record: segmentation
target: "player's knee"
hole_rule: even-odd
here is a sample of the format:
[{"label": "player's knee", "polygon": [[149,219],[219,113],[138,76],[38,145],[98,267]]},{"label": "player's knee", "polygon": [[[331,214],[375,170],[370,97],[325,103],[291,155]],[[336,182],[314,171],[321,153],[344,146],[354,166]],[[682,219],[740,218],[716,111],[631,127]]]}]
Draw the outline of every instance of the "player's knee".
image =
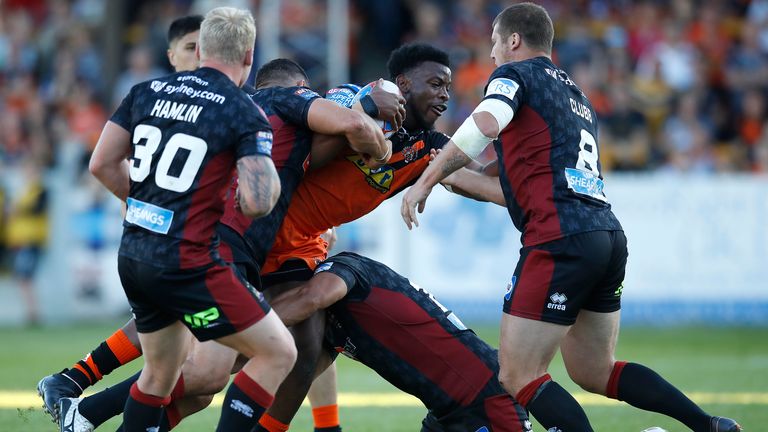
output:
[{"label": "player's knee", "polygon": [[272,367],[277,371],[281,371],[285,375],[287,375],[295,365],[298,355],[298,351],[291,336],[286,338],[282,338],[279,342],[275,343],[272,352],[271,359]]},{"label": "player's knee", "polygon": [[598,368],[576,367],[570,366],[572,367],[566,367],[570,379],[584,390],[593,393],[604,394],[605,390],[605,384],[598,371]]},{"label": "player's knee", "polygon": [[503,388],[510,394],[515,395],[525,384],[524,382],[521,386],[519,383],[519,377],[511,370],[502,367],[499,372],[498,379]]}]

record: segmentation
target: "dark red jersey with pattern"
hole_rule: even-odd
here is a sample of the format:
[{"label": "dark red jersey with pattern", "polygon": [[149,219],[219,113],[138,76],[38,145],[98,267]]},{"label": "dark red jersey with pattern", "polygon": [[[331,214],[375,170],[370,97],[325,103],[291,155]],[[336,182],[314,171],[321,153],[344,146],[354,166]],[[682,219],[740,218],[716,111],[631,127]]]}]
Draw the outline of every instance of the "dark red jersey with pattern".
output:
[{"label": "dark red jersey with pattern", "polygon": [[[329,272],[343,278],[349,293],[340,301],[328,308],[329,322],[327,340],[336,350],[357,360],[369,367],[400,389],[419,398],[435,416],[440,417],[475,404],[490,397],[507,394],[498,381],[497,351],[483,341],[430,294],[383,264],[353,253],[344,252],[329,258],[317,267],[316,272]],[[516,418],[518,413],[513,411],[512,416]]]},{"label": "dark red jersey with pattern", "polygon": [[217,242],[214,229],[223,214],[227,189],[230,185],[236,160],[242,157],[257,155],[270,157],[272,142],[271,128],[266,118],[250,98],[226,76],[217,70],[203,67],[195,71],[178,73],[138,84],[132,88],[110,120],[131,132],[132,152],[129,162],[131,182],[120,255],[158,266],[176,268],[193,268],[211,263]]},{"label": "dark red jersey with pattern", "polygon": [[277,232],[286,213],[294,192],[303,177],[309,162],[313,133],[308,124],[308,112],[313,100],[322,97],[307,87],[272,87],[256,90],[252,98],[265,112],[273,131],[273,139],[272,156],[281,182],[281,193],[275,206],[269,214],[259,219],[251,219],[235,209],[234,193],[230,193],[222,223],[233,229],[242,236],[251,259],[261,266],[274,240]]},{"label": "dark red jersey with pattern", "polygon": [[509,105],[514,111],[514,118],[501,132],[494,144],[499,161],[500,179],[509,213],[515,225],[522,233],[522,243],[526,246],[543,243],[576,233],[599,230],[621,230],[621,226],[612,212],[604,191],[597,140],[598,126],[595,112],[587,98],[565,72],[559,69],[547,57],[537,57],[523,61],[505,64],[497,68],[491,76],[485,90],[485,99],[497,99]]}]

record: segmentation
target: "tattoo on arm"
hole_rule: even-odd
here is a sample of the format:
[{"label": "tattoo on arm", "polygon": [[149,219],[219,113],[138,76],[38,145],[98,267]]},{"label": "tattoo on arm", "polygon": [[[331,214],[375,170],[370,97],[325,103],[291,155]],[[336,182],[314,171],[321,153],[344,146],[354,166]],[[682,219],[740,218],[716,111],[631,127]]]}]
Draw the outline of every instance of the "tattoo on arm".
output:
[{"label": "tattoo on arm", "polygon": [[467,155],[460,151],[451,154],[442,166],[442,178],[446,177],[458,169],[466,165],[471,159]]},{"label": "tattoo on arm", "polygon": [[273,203],[273,198],[274,182],[279,181],[272,160],[266,157],[254,156],[240,158],[237,163],[240,193],[240,205],[245,214],[266,214],[271,210]]}]

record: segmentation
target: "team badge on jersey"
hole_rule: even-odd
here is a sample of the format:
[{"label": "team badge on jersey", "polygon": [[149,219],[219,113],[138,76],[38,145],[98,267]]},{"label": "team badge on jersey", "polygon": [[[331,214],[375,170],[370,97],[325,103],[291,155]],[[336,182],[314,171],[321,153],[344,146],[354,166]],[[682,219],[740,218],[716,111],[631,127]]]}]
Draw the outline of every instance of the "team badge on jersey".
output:
[{"label": "team badge on jersey", "polygon": [[517,83],[511,79],[507,78],[496,78],[488,84],[485,96],[496,95],[503,96],[511,100],[513,99],[519,87]]},{"label": "team badge on jersey", "polygon": [[401,152],[403,156],[405,163],[409,163],[415,160],[418,156],[418,152],[426,146],[423,140],[420,140],[410,146],[405,147]]}]

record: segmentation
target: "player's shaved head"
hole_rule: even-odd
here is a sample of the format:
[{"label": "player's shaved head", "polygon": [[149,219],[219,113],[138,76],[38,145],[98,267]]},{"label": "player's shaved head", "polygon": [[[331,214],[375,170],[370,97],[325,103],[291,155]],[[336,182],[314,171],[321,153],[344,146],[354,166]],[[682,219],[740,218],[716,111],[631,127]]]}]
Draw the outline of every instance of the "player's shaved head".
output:
[{"label": "player's shaved head", "polygon": [[294,86],[297,82],[302,81],[309,82],[306,71],[297,63],[292,60],[284,58],[279,58],[270,61],[259,68],[255,78],[255,87],[260,88],[277,85],[280,86]]},{"label": "player's shaved head", "polygon": [[431,45],[423,43],[410,43],[402,46],[392,52],[387,63],[388,72],[391,80],[395,80],[397,76],[404,74],[413,69],[426,62],[433,62],[438,63],[450,68],[450,63],[448,54],[444,51]]},{"label": "player's shaved head", "polygon": [[554,35],[554,30],[552,21],[545,8],[539,5],[528,2],[511,5],[504,10],[494,19],[492,27],[497,29],[496,30],[504,42],[511,34],[517,33],[528,47],[535,50],[539,50],[551,54]]}]

